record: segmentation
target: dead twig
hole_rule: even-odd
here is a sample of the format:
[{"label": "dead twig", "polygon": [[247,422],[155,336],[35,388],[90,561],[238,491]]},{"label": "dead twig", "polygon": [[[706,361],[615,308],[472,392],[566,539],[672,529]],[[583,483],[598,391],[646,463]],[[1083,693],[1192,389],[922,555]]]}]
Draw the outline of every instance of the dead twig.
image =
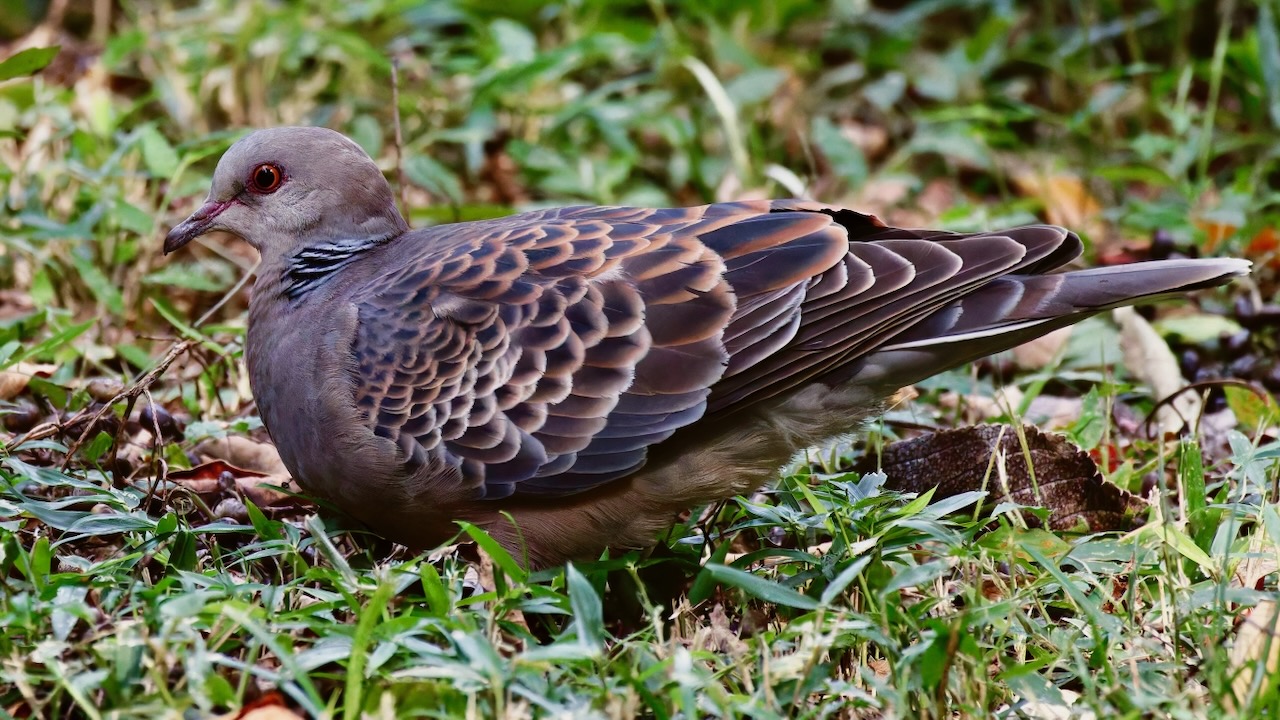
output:
[{"label": "dead twig", "polygon": [[151,502],[160,483],[167,474],[168,464],[163,460],[162,447],[164,443],[154,400],[149,390],[144,388],[142,393],[146,396],[147,406],[150,411],[152,422],[151,431],[153,435],[152,440],[152,467],[151,480],[143,507],[149,507]]},{"label": "dead twig", "polygon": [[[79,448],[85,443],[101,421],[119,401],[126,400],[131,408],[138,397],[147,391],[150,386],[168,369],[171,364],[195,343],[190,340],[182,340],[172,345],[159,363],[93,413],[81,434],[68,449],[61,469],[66,472]],[[40,437],[48,437],[54,435],[64,427],[74,425],[86,415],[88,411],[81,411],[65,424],[51,424],[53,429]],[[47,426],[39,426],[26,436],[10,444],[12,447],[36,438],[32,436]]]},{"label": "dead twig", "polygon": [[[1150,426],[1155,417],[1158,410],[1167,405],[1171,406],[1175,399],[1189,391],[1202,391],[1219,387],[1238,387],[1249,391],[1265,401],[1268,396],[1265,390],[1253,383],[1232,378],[1222,378],[1200,381],[1188,384],[1176,391],[1158,400],[1142,421],[1140,428],[1149,439],[1153,439]],[[1186,432],[1191,423],[1179,411],[1179,416],[1183,422],[1182,432]]]}]

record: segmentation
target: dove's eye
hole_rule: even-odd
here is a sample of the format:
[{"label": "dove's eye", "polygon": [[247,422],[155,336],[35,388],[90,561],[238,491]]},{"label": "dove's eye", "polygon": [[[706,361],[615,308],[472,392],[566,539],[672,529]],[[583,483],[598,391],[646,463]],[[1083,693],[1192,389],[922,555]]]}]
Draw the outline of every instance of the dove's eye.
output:
[{"label": "dove's eye", "polygon": [[250,174],[249,181],[250,189],[255,192],[262,193],[274,192],[282,183],[284,176],[280,168],[272,163],[258,165]]}]

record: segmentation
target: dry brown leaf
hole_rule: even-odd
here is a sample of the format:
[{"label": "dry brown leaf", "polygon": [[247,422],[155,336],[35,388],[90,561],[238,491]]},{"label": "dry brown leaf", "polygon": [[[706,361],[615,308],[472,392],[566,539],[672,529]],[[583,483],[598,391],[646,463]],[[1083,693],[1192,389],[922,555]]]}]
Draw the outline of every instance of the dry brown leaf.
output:
[{"label": "dry brown leaf", "polygon": [[1274,683],[1280,664],[1280,634],[1277,630],[1280,616],[1277,612],[1277,604],[1273,599],[1261,602],[1246,613],[1237,632],[1235,642],[1230,653],[1231,666],[1236,672],[1232,687],[1237,701],[1244,705],[1254,696],[1253,688],[1255,673],[1262,672],[1262,680],[1257,696],[1267,693],[1269,683]]},{"label": "dry brown leaf", "polygon": [[302,716],[285,707],[279,706],[268,706],[250,710],[238,716],[237,720],[305,720]]},{"label": "dry brown leaf", "polygon": [[916,198],[916,205],[932,217],[938,217],[957,204],[961,194],[959,189],[954,180],[947,178],[938,178],[928,182]]},{"label": "dry brown leaf", "polygon": [[841,135],[860,149],[868,160],[878,159],[888,147],[889,137],[887,129],[881,125],[868,125],[849,120],[840,123],[838,128]]},{"label": "dry brown leaf", "polygon": [[689,644],[692,651],[707,651],[736,658],[740,657],[747,651],[747,645],[733,628],[722,604],[717,603],[710,612],[707,618],[707,623],[697,628]]},{"label": "dry brown leaf", "polygon": [[903,202],[911,191],[911,184],[907,179],[899,177],[878,177],[874,176],[860,187],[849,204],[863,211],[878,216],[884,219],[891,209]]},{"label": "dry brown leaf", "polygon": [[1113,309],[1113,317],[1120,326],[1120,344],[1126,368],[1138,378],[1151,387],[1157,401],[1176,395],[1169,403],[1162,404],[1156,411],[1156,421],[1160,433],[1177,433],[1187,424],[1194,423],[1201,414],[1202,404],[1199,396],[1193,392],[1181,392],[1186,385],[1177,360],[1169,346],[1143,317],[1131,307]]},{"label": "dry brown leaf", "polygon": [[277,691],[273,691],[235,711],[219,716],[218,720],[303,720],[303,717],[287,707],[284,703],[284,698]]},{"label": "dry brown leaf", "polygon": [[[479,574],[478,581],[479,586],[485,590],[499,587],[495,575],[495,565],[491,556],[483,548],[478,548],[479,562],[471,567],[477,568]],[[529,635],[529,625],[522,611],[514,607],[505,619],[522,630]],[[502,636],[516,649],[521,651],[524,647],[524,639],[516,634],[503,632]]]},{"label": "dry brown leaf", "polygon": [[892,670],[892,666],[887,659],[879,658],[873,658],[868,661],[867,665],[878,678],[883,679],[887,678]]},{"label": "dry brown leaf", "polygon": [[952,392],[943,393],[938,400],[938,406],[947,409],[959,409],[964,412],[963,419],[970,424],[991,420],[1011,413],[1022,404],[1024,394],[1017,386],[1009,385],[1001,388],[992,396],[977,394],[962,395]]},{"label": "dry brown leaf", "polygon": [[[1245,258],[1280,269],[1280,233],[1274,227],[1264,227],[1253,236],[1243,247],[1242,254]],[[1206,234],[1205,251],[1212,253],[1226,240],[1234,235],[1239,230],[1236,226],[1214,221],[1200,219],[1194,224]]]},{"label": "dry brown leaf", "polygon": [[200,443],[195,449],[199,455],[210,460],[221,460],[231,465],[268,475],[289,475],[276,449],[272,444],[259,442],[240,436],[228,436],[223,438],[211,438]]},{"label": "dry brown leaf", "polygon": [[1238,229],[1236,226],[1211,220],[1199,219],[1193,222],[1196,227],[1205,233],[1206,238],[1204,246],[1207,252],[1212,252],[1226,240],[1234,235]]},{"label": "dry brown leaf", "polygon": [[482,183],[481,190],[489,202],[510,206],[524,204],[529,200],[529,196],[521,181],[520,168],[506,149],[510,137],[505,133],[484,143],[484,162],[479,173]]},{"label": "dry brown leaf", "polygon": [[32,377],[41,376],[48,376],[57,369],[57,365],[20,362],[10,368],[0,372],[0,400],[12,400],[24,391]]},{"label": "dry brown leaf", "polygon": [[18,290],[10,289],[2,289],[0,293],[0,320],[9,320],[29,314],[35,310],[34,304],[29,294]]},{"label": "dry brown leaf", "polygon": [[1044,207],[1046,219],[1052,224],[1061,225],[1083,233],[1096,242],[1104,238],[1105,226],[1102,221],[1101,204],[1089,191],[1079,176],[1063,173],[1050,173],[1029,169],[1014,171],[1011,177],[1016,188],[1021,194],[1040,200]]},{"label": "dry brown leaf", "polygon": [[1053,331],[1016,347],[1012,349],[1013,358],[1017,367],[1024,370],[1039,370],[1045,368],[1061,353],[1072,333],[1072,326],[1067,326]]},{"label": "dry brown leaf", "polygon": [[289,488],[292,481],[289,473],[270,475],[237,467],[220,460],[214,460],[189,469],[170,472],[166,478],[185,487],[209,503],[216,503],[230,488],[223,483],[229,479],[234,482],[234,488],[259,507],[268,507],[299,504],[299,499],[275,488]]},{"label": "dry brown leaf", "polygon": [[[984,425],[940,432],[890,444],[878,456],[868,452],[852,468],[858,473],[881,469],[887,476],[886,487],[895,491],[921,493],[936,488],[936,500],[984,488],[991,494],[984,503],[990,506],[1004,497],[1024,505],[1040,505],[1050,510],[1049,525],[1054,530],[1069,530],[1085,526],[1091,531],[1131,529],[1135,515],[1145,511],[1146,503],[1105,480],[1092,459],[1063,436],[1050,434],[1032,426],[1023,426],[1021,434],[1010,426]],[[1031,470],[1027,465],[1027,455],[1031,460]]]},{"label": "dry brown leaf", "polygon": [[1280,566],[1274,553],[1275,547],[1255,534],[1249,545],[1249,549],[1243,554],[1244,558],[1236,568],[1233,578],[1234,584],[1239,587],[1247,589],[1262,589],[1262,579],[1280,570]]},{"label": "dry brown leaf", "polygon": [[15,372],[5,371],[0,372],[0,400],[11,400],[19,395],[26,387],[29,381],[30,376]]},{"label": "dry brown leaf", "polygon": [[1040,394],[1031,400],[1023,416],[1024,420],[1035,425],[1044,430],[1055,430],[1067,428],[1079,419],[1083,410],[1083,400],[1079,398]]}]

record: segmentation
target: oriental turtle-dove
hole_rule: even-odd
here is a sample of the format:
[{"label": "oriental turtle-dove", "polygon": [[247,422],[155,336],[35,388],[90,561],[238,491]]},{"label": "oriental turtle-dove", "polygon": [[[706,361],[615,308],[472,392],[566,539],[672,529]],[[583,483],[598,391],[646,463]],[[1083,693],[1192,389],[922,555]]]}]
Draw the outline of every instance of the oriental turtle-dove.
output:
[{"label": "oriental turtle-dove", "polygon": [[206,203],[165,237],[166,254],[213,230],[240,236],[262,254],[250,305],[246,355],[257,406],[285,465],[302,486],[389,538],[417,548],[436,544],[455,535],[457,519],[478,523],[532,566],[598,555],[605,548],[649,545],[682,509],[755,489],[769,480],[796,450],[853,430],[897,389],[957,365],[1013,346],[1109,308],[1213,286],[1248,272],[1249,263],[1234,259],[1171,260],[1056,273],[1082,252],[1079,237],[1061,228],[1041,225],[969,234],[893,228],[853,210],[800,200],[750,201],[671,209],[584,206],[539,210],[503,218],[410,230],[380,169],[355,143],[330,129],[294,127],[256,131],[237,142],[220,159]]}]

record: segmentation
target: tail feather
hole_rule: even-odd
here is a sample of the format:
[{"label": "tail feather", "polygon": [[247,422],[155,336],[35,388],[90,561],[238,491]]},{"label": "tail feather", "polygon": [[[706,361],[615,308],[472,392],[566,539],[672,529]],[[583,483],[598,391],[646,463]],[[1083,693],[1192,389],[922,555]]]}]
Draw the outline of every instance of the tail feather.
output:
[{"label": "tail feather", "polygon": [[1192,291],[1217,286],[1248,273],[1252,263],[1238,259],[1200,259],[1156,261],[1082,270],[1050,275],[1007,275],[999,278],[939,309],[866,356],[857,374],[860,381],[882,382],[888,385],[908,385],[941,371],[1007,349],[1106,310],[1185,294]]}]

